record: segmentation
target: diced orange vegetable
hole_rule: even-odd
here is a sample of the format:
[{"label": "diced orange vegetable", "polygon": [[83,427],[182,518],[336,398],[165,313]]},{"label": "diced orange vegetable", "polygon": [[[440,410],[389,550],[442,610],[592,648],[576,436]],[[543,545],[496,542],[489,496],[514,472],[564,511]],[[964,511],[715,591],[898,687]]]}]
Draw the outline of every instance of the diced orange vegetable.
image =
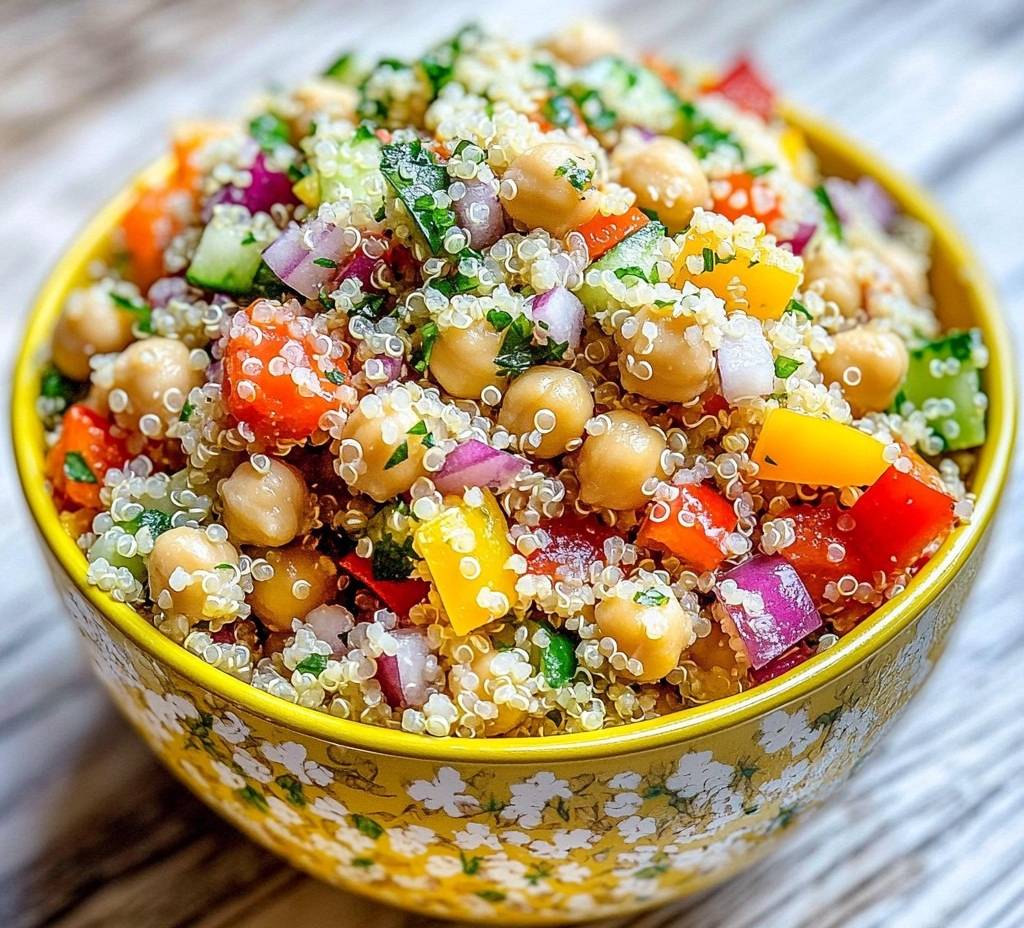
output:
[{"label": "diced orange vegetable", "polygon": [[82,403],[75,403],[65,412],[60,438],[47,454],[46,471],[57,498],[81,507],[96,509],[101,501],[99,493],[107,470],[123,466],[129,456],[122,438],[113,433],[111,423],[102,415]]},{"label": "diced orange vegetable", "polygon": [[649,218],[639,208],[631,207],[626,213],[612,216],[604,216],[599,213],[576,230],[582,234],[586,242],[590,260],[594,261],[628,236],[648,224]]},{"label": "diced orange vegetable", "polygon": [[184,229],[187,217],[191,209],[191,195],[187,190],[176,187],[151,187],[141,191],[135,203],[126,213],[121,226],[125,248],[131,261],[132,279],[143,290],[164,274],[164,252],[174,237]]},{"label": "diced orange vegetable", "polygon": [[737,517],[732,505],[719,493],[707,485],[685,485],[678,488],[679,495],[669,503],[657,502],[652,505],[641,526],[637,539],[639,545],[664,549],[701,571],[713,570],[721,564],[727,556],[726,539],[737,526]]},{"label": "diced orange vegetable", "polygon": [[493,495],[484,489],[482,506],[471,506],[459,497],[449,498],[441,514],[417,527],[413,545],[426,562],[432,581],[453,629],[460,635],[464,635],[507,613],[515,597],[516,573],[504,565],[515,552],[507,537],[507,522]]},{"label": "diced orange vegetable", "polygon": [[769,411],[750,458],[759,465],[759,479],[837,487],[872,485],[889,467],[883,456],[884,445],[876,439],[848,425],[780,408]]},{"label": "diced orange vegetable", "polygon": [[712,182],[711,189],[715,211],[733,221],[744,215],[751,216],[768,226],[781,216],[777,194],[766,182],[746,172],[736,172]]},{"label": "diced orange vegetable", "polygon": [[677,89],[681,83],[681,78],[678,69],[665,59],[653,53],[647,53],[641,56],[642,64],[657,75],[668,88]]},{"label": "diced orange vegetable", "polygon": [[[257,300],[246,311],[247,325],[234,319],[223,354],[224,387],[228,408],[236,419],[249,425],[259,440],[269,443],[285,440],[302,440],[312,434],[324,413],[340,406],[340,388],[348,376],[348,367],[337,344],[331,338],[328,354],[321,354],[325,337],[309,317],[301,316],[288,307]],[[310,370],[312,377],[296,374],[301,369]]]},{"label": "diced orange vegetable", "polygon": [[172,146],[176,163],[176,186],[197,193],[203,170],[196,162],[195,154],[208,143],[218,138],[225,137],[233,131],[231,123],[206,120],[189,120],[176,125],[172,134]]},{"label": "diced orange vegetable", "polygon": [[713,231],[700,232],[691,227],[676,263],[671,283],[679,288],[688,280],[700,287],[706,287],[724,300],[728,311],[741,310],[760,319],[779,319],[783,314],[801,280],[800,264],[791,253],[772,245],[758,245],[754,251],[744,248],[734,248],[734,256],[724,260],[717,256],[721,243]]}]

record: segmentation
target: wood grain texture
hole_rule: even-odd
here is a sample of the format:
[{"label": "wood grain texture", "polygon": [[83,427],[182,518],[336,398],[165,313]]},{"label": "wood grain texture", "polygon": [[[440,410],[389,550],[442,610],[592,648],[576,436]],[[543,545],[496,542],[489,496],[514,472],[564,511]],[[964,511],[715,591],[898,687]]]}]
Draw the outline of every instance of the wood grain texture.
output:
[{"label": "wood grain texture", "polygon": [[[250,928],[423,925],[424,921],[316,884],[240,837],[162,771],[116,713],[86,669],[69,622],[63,621],[32,540],[6,452],[0,464],[0,813],[0,926],[7,928]],[[1020,464],[978,586],[946,658],[912,710],[831,807],[802,827],[767,862],[700,898],[613,925],[649,928],[905,928],[1020,928],[1024,920],[1024,711],[1021,571],[1024,542],[1014,523],[1024,500]],[[0,280],[4,281],[0,331],[4,365],[9,364],[23,312],[46,270],[88,215],[164,145],[164,126],[173,118],[236,112],[253,89],[273,79],[294,80],[354,43],[407,53],[477,14],[475,3],[271,1],[0,2]],[[831,3],[572,2],[519,1],[496,7],[497,19],[519,33],[545,31],[585,7],[621,17],[633,42],[716,63],[742,48],[754,51],[789,97],[831,118],[932,189],[972,240],[999,285],[1019,343],[1024,302],[1024,252],[1019,248],[1024,137],[1024,8],[1018,0],[847,0]]]}]

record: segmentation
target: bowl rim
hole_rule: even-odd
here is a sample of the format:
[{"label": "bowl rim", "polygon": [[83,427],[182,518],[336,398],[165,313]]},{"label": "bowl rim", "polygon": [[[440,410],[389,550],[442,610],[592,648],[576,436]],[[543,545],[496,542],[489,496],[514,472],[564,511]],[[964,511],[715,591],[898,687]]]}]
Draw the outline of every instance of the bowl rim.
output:
[{"label": "bowl rim", "polygon": [[85,580],[87,562],[73,539],[64,531],[42,479],[44,457],[36,405],[39,371],[51,330],[73,280],[125,210],[136,190],[166,176],[170,168],[168,155],[149,166],[99,211],[63,254],[41,288],[28,318],[15,364],[12,397],[12,436],[20,482],[36,525],[49,550],[76,588],[127,638],[161,664],[215,696],[294,733],[373,753],[452,763],[533,763],[602,758],[662,748],[739,725],[805,696],[835,680],[877,651],[914,621],[943,592],[979,544],[993,518],[1008,475],[1015,434],[1017,400],[1011,342],[994,293],[977,260],[939,207],[920,188],[830,125],[787,104],[782,116],[806,135],[811,147],[824,146],[851,168],[876,178],[908,212],[924,222],[957,267],[964,288],[973,292],[991,358],[986,374],[989,397],[988,439],[980,451],[974,487],[977,497],[972,522],[957,529],[899,597],[882,606],[830,649],[766,684],[733,696],[650,720],[592,732],[535,737],[473,739],[435,738],[344,719],[289,703],[216,669],[159,632],[128,605],[115,602]]}]

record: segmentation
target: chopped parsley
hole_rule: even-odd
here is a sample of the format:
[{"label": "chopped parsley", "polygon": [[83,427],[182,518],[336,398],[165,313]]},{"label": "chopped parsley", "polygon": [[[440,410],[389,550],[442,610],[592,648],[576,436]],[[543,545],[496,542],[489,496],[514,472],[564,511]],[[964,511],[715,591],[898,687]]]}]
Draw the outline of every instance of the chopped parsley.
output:
[{"label": "chopped parsley", "polygon": [[709,247],[703,247],[702,254],[704,266],[704,272],[709,272],[714,269],[716,256],[714,250]]},{"label": "chopped parsley", "polygon": [[441,89],[453,79],[456,60],[462,52],[465,39],[479,35],[479,28],[473,24],[459,30],[451,39],[436,46],[420,59],[419,64],[431,87],[433,97],[437,96]]},{"label": "chopped parsley", "polygon": [[410,435],[423,436],[428,434],[428,429],[424,420],[420,420],[408,430],[406,434]]},{"label": "chopped parsley", "polygon": [[795,359],[785,356],[780,356],[775,359],[774,366],[776,376],[781,379],[785,379],[795,372],[800,367],[801,362]]},{"label": "chopped parsley", "polygon": [[634,277],[649,283],[648,275],[640,266],[632,265],[630,266],[616,268],[613,272],[617,279],[621,280],[627,277]]},{"label": "chopped parsley", "polygon": [[639,591],[633,595],[633,601],[639,604],[647,606],[661,606],[666,605],[669,601],[669,596],[664,592],[656,588],[648,588],[650,589]]},{"label": "chopped parsley", "polygon": [[350,316],[362,317],[377,321],[384,315],[383,311],[386,303],[386,294],[382,293],[365,294],[358,304],[354,305],[350,311]]},{"label": "chopped parsley", "polygon": [[97,483],[97,478],[80,452],[76,451],[70,451],[65,454],[63,468],[65,477],[72,482],[93,484]]},{"label": "chopped parsley", "polygon": [[417,558],[413,545],[413,540],[411,536],[398,543],[391,534],[385,533],[382,538],[374,542],[371,558],[371,564],[374,577],[378,580],[399,581],[409,579]]},{"label": "chopped parsley", "polygon": [[127,522],[119,523],[125,530],[134,534],[144,527],[149,529],[151,536],[154,540],[172,527],[171,518],[167,513],[156,509],[145,509],[140,515]]},{"label": "chopped parsley", "polygon": [[555,127],[566,129],[571,128],[580,124],[579,112],[573,99],[568,93],[558,93],[547,99],[542,106],[542,116]]},{"label": "chopped parsley", "polygon": [[439,334],[439,329],[436,322],[430,321],[423,325],[421,332],[421,345],[419,358],[414,362],[413,367],[420,373],[424,373],[427,369],[429,365],[433,349]]},{"label": "chopped parsley", "polygon": [[705,158],[720,147],[732,147],[741,159],[744,155],[742,146],[734,134],[717,126],[690,101],[679,101],[679,112],[683,121],[683,141],[687,143],[698,158]]},{"label": "chopped parsley", "polygon": [[432,252],[438,255],[442,250],[445,233],[457,223],[452,208],[436,206],[433,196],[435,192],[446,190],[448,186],[448,174],[444,166],[437,163],[434,155],[418,139],[411,142],[385,144],[381,150],[381,172],[409,212]]},{"label": "chopped parsley", "polygon": [[759,177],[774,171],[777,167],[773,164],[763,164],[748,168],[746,173],[753,177]]},{"label": "chopped parsley", "polygon": [[816,186],[813,192],[823,211],[826,228],[833,237],[840,241],[843,241],[843,231],[841,222],[832,202],[827,190],[823,185]]},{"label": "chopped parsley", "polygon": [[388,470],[399,465],[408,459],[409,453],[408,442],[404,439],[395,449],[385,464],[383,469]]},{"label": "chopped parsley", "polygon": [[55,366],[51,365],[41,374],[40,387],[40,396],[49,399],[62,399],[65,405],[71,403],[80,391],[78,385],[60,373]]},{"label": "chopped parsley", "polygon": [[557,343],[551,340],[542,345],[533,344],[534,327],[531,320],[525,315],[519,315],[504,327],[505,334],[500,351],[495,358],[495,365],[502,376],[515,377],[525,372],[529,367],[549,361],[560,361],[568,347],[568,342]]},{"label": "chopped parsley", "polygon": [[310,673],[318,677],[326,668],[328,660],[328,656],[322,654],[314,653],[303,659],[295,668],[298,672],[305,673]]},{"label": "chopped parsley", "polygon": [[580,163],[573,158],[569,158],[554,171],[556,177],[563,177],[577,190],[583,192],[591,185],[594,174],[593,170]]},{"label": "chopped parsley", "polygon": [[246,233],[240,241],[240,245],[247,246],[255,244],[257,240],[253,232],[251,230],[246,232]]},{"label": "chopped parsley", "polygon": [[586,123],[593,130],[599,132],[605,132],[615,127],[618,117],[616,111],[607,106],[596,89],[574,86],[570,91],[577,104]]},{"label": "chopped parsley", "polygon": [[341,385],[345,383],[345,376],[343,372],[338,369],[332,369],[325,374],[326,379],[330,382],[336,385]]},{"label": "chopped parsley", "polygon": [[118,309],[131,313],[136,316],[138,330],[146,334],[153,334],[150,304],[143,300],[130,298],[115,292],[110,292],[110,299]]},{"label": "chopped parsley", "polygon": [[511,314],[505,311],[499,310],[489,310],[486,315],[487,320],[495,330],[499,332],[503,331],[511,325],[513,318]]},{"label": "chopped parsley", "polygon": [[196,408],[190,401],[186,400],[179,414],[179,421],[188,422]]},{"label": "chopped parsley", "polygon": [[312,263],[318,266],[327,268],[336,269],[338,266],[337,262],[330,258],[326,257],[319,257],[314,259]]},{"label": "chopped parsley", "polygon": [[813,319],[811,314],[802,303],[795,299],[790,299],[784,311],[787,312],[793,312],[804,316],[809,319]]},{"label": "chopped parsley", "polygon": [[557,75],[554,66],[547,62],[534,61],[532,64],[533,69],[543,76],[549,88],[556,88],[558,85]]},{"label": "chopped parsley", "polygon": [[290,144],[290,135],[287,123],[279,116],[268,111],[253,118],[248,127],[250,135],[264,152],[271,153],[281,146]]}]

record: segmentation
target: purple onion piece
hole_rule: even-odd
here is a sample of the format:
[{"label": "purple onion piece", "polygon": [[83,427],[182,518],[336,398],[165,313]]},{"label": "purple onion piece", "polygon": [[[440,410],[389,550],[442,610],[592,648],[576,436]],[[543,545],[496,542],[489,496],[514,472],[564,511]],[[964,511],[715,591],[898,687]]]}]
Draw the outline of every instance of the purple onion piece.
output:
[{"label": "purple onion piece", "polygon": [[205,222],[212,214],[213,206],[223,203],[234,204],[245,206],[251,213],[260,212],[268,212],[276,204],[294,205],[299,202],[293,191],[293,182],[286,173],[272,169],[268,166],[264,153],[259,151],[249,169],[251,181],[247,187],[226,186],[217,191],[206,203],[203,210],[203,218]]},{"label": "purple onion piece", "polygon": [[[347,255],[344,230],[315,217],[300,226],[293,223],[270,245],[263,251],[263,259],[275,274],[288,286],[309,299],[314,299],[338,277],[337,264]],[[324,263],[317,264],[318,259]]]},{"label": "purple onion piece", "polygon": [[574,352],[578,349],[582,335],[585,313],[583,305],[576,295],[564,287],[559,286],[533,297],[531,303],[532,316],[539,331],[546,333],[546,337],[556,342],[567,342],[570,350]]},{"label": "purple onion piece", "polygon": [[377,671],[376,678],[380,684],[382,692],[388,704],[395,708],[418,707],[423,705],[427,698],[427,660],[430,654],[429,645],[423,632],[417,628],[399,628],[391,631],[391,635],[396,639],[398,647],[396,655],[382,655],[377,658]]},{"label": "purple onion piece", "polygon": [[441,469],[434,478],[435,485],[443,493],[459,492],[472,487],[487,487],[500,490],[509,487],[526,465],[525,460],[507,452],[498,450],[476,439],[470,439],[449,452]]},{"label": "purple onion piece", "polygon": [[337,280],[353,279],[359,279],[363,293],[369,293],[374,290],[371,283],[373,273],[381,262],[381,258],[368,256],[362,249],[358,248],[344,266]]},{"label": "purple onion piece", "polygon": [[817,230],[817,224],[810,222],[802,222],[797,225],[796,229],[791,238],[779,243],[784,246],[788,245],[795,256],[801,256]]},{"label": "purple onion piece", "polygon": [[153,307],[163,308],[173,299],[186,299],[191,288],[184,277],[162,277],[155,281],[149,288],[146,295],[147,302]]},{"label": "purple onion piece", "polygon": [[472,248],[479,250],[489,247],[505,233],[505,220],[504,213],[497,194],[490,185],[482,182],[471,182],[466,184],[466,191],[463,197],[453,203],[453,207],[458,224],[462,228],[469,234],[469,243]]},{"label": "purple onion piece", "polygon": [[385,354],[374,355],[374,359],[378,361],[382,364],[388,383],[399,379],[401,375],[404,361],[400,358],[395,358]]},{"label": "purple onion piece", "polygon": [[[752,667],[758,671],[823,625],[822,619],[810,595],[792,565],[781,557],[759,555],[727,572],[719,579],[716,594],[729,616],[746,651]],[[749,611],[742,605],[729,603],[722,587],[730,581],[741,591],[759,595],[762,608]]]},{"label": "purple onion piece", "polygon": [[859,178],[856,189],[865,211],[883,229],[888,230],[891,226],[897,215],[898,210],[895,202],[886,190],[873,178],[867,176]]}]

